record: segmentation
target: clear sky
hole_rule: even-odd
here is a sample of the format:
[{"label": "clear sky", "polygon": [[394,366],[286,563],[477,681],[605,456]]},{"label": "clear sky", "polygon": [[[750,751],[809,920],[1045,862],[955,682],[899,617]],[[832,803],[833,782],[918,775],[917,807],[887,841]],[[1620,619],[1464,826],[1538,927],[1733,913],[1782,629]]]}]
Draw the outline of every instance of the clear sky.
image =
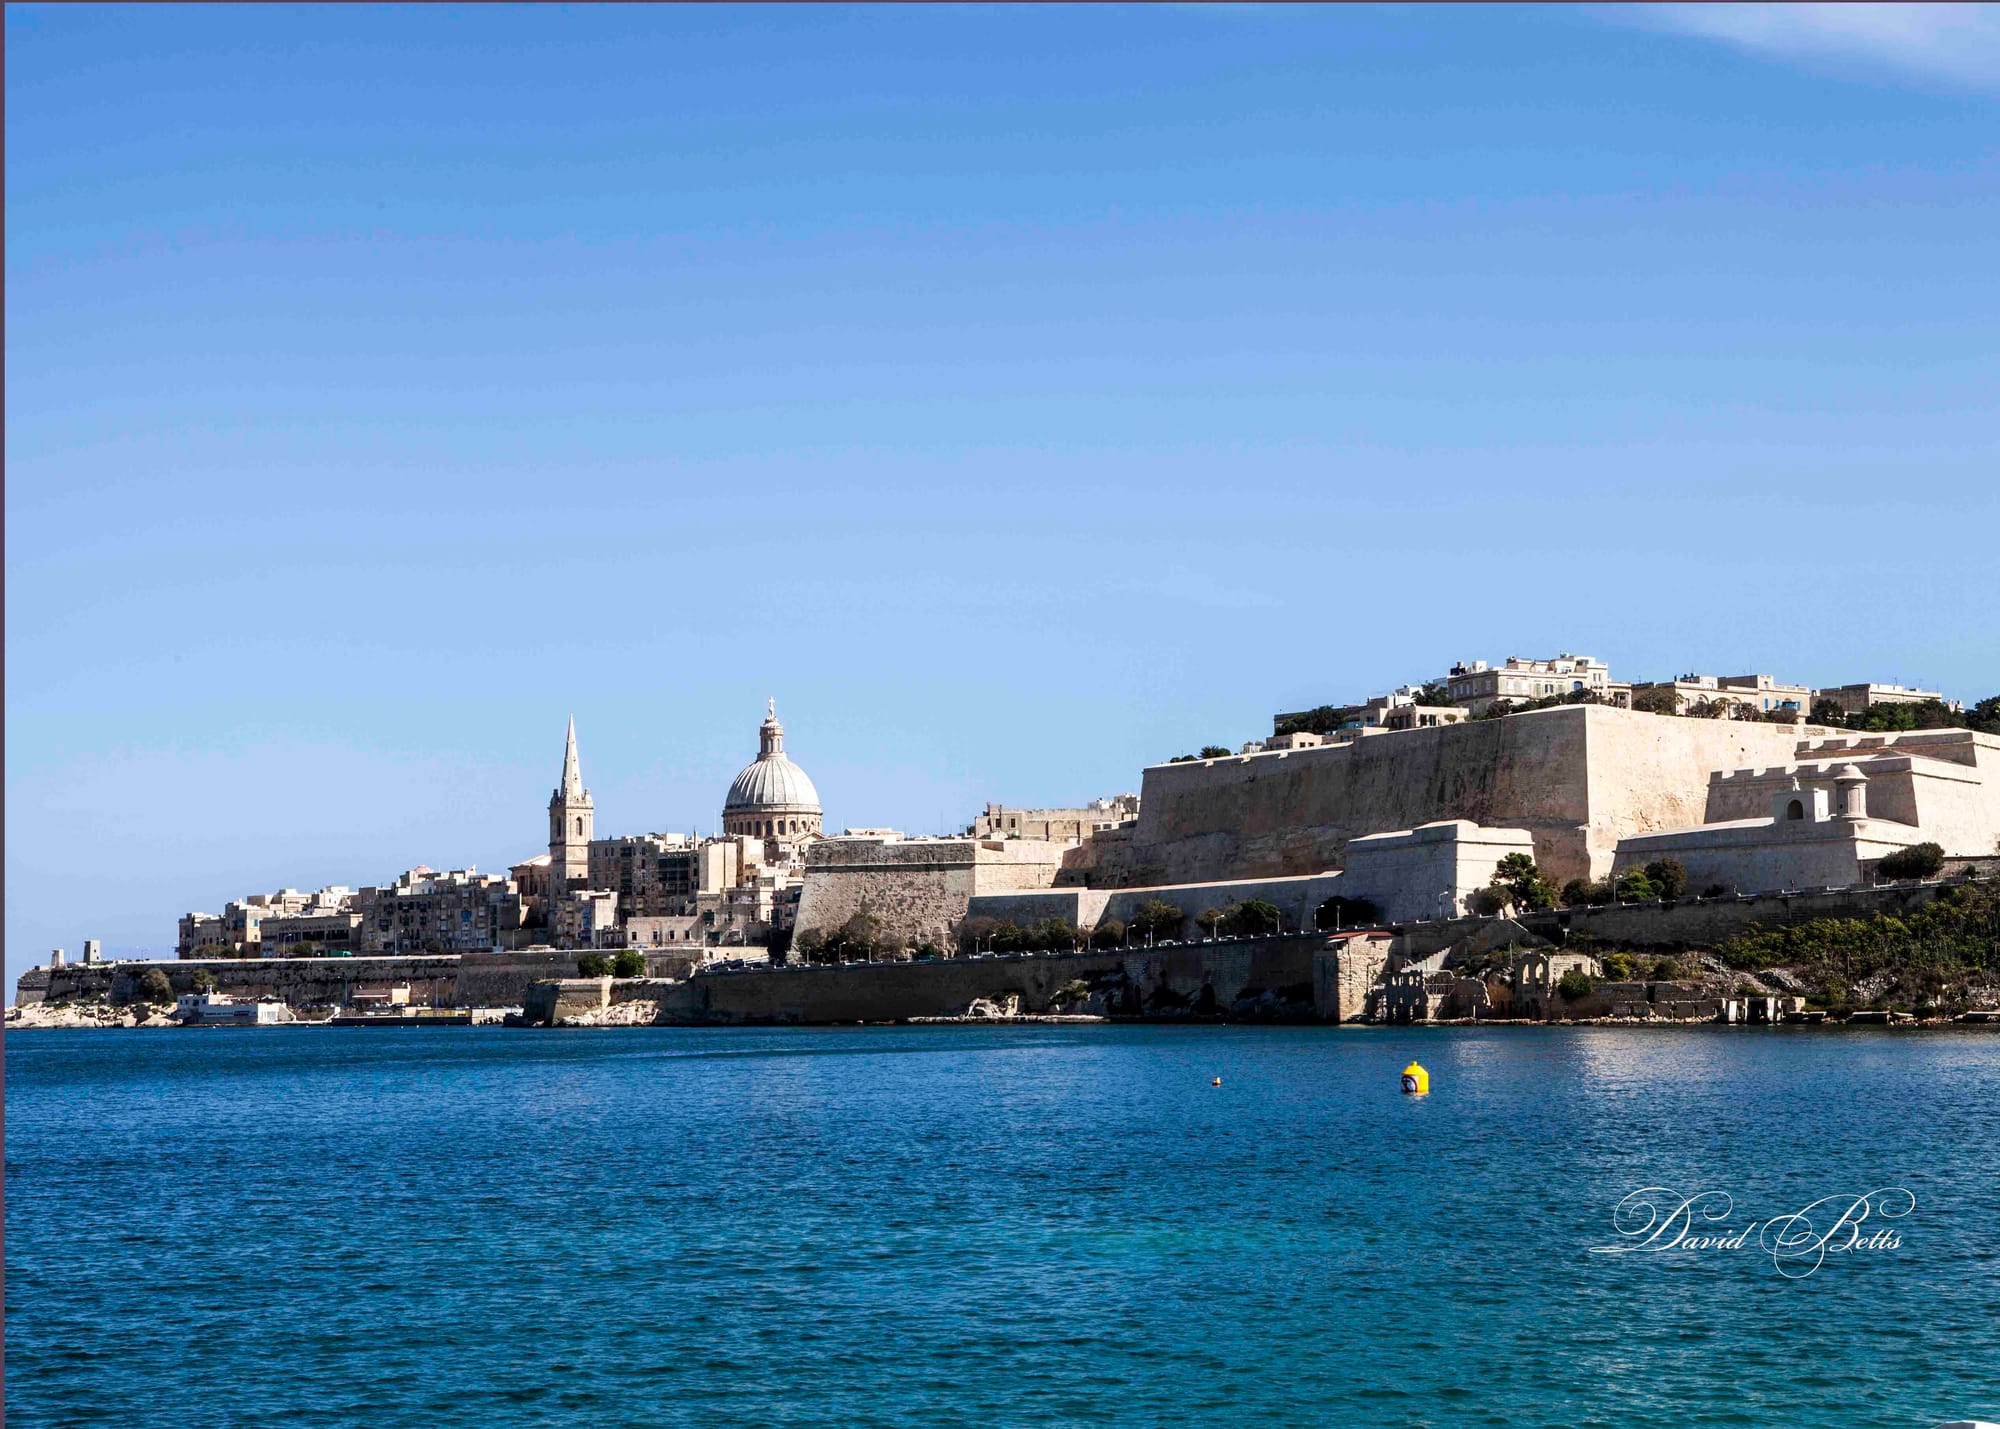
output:
[{"label": "clear sky", "polygon": [[178,913],[271,887],[382,882],[414,863],[495,868],[538,851],[572,711],[602,834],[710,827],[772,694],[829,825],[961,826],[986,799],[1049,804],[1137,788],[1144,763],[1267,732],[1272,711],[1364,696],[1466,659],[1588,651],[1625,678],[1764,670],[1795,681],[1924,680],[1968,701],[2000,690],[2000,27],[1990,9],[1234,9],[50,8],[6,9],[6,919],[8,984],[51,946],[170,951]]}]

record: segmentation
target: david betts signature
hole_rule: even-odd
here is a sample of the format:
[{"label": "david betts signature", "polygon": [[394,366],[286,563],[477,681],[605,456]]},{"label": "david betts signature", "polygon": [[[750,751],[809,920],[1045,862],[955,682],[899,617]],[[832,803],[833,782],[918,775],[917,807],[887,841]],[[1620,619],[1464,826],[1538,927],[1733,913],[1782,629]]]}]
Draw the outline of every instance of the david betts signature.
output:
[{"label": "david betts signature", "polygon": [[1613,1225],[1620,1238],[1618,1243],[1589,1247],[1594,1254],[1687,1254],[1752,1250],[1769,1256],[1780,1276],[1798,1280],[1814,1274],[1832,1254],[1892,1251],[1902,1247],[1901,1231],[1888,1223],[1907,1217],[1915,1208],[1915,1194],[1903,1187],[1885,1187],[1858,1195],[1825,1196],[1794,1212],[1736,1227],[1726,1224],[1733,1216],[1733,1199],[1724,1191],[1700,1191],[1688,1196],[1663,1187],[1645,1187],[1624,1197],[1613,1212]]}]

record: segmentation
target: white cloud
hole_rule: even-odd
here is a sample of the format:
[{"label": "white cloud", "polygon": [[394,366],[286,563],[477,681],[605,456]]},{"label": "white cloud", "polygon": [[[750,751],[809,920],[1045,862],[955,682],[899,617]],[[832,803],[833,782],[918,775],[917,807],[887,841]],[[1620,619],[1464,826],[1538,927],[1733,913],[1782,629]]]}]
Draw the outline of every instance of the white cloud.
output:
[{"label": "white cloud", "polygon": [[1781,58],[1845,61],[1983,88],[2000,88],[2000,5],[1827,3],[1773,4],[1720,3],[1716,4],[1654,4],[1604,12],[1607,17],[1721,41],[1752,52]]}]

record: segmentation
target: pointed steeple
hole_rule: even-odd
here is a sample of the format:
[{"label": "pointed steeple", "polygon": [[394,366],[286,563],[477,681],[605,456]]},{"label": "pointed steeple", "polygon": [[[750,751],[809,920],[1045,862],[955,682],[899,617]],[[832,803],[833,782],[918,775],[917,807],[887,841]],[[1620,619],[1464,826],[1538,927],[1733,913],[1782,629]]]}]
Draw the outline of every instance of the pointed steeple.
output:
[{"label": "pointed steeple", "polygon": [[572,798],[580,797],[584,791],[582,786],[574,720],[573,714],[569,720],[561,791],[566,796]]}]

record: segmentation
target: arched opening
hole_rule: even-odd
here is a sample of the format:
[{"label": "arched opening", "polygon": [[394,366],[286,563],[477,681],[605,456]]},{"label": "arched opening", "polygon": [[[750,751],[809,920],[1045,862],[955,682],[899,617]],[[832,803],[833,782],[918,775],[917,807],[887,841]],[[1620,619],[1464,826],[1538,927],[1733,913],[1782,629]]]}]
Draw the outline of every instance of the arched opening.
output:
[{"label": "arched opening", "polygon": [[1805,815],[1802,801],[1793,798],[1788,804],[1785,818],[1789,821],[1802,821]]},{"label": "arched opening", "polygon": [[575,821],[575,831],[578,836],[581,836],[583,832],[583,821],[579,816]]}]

